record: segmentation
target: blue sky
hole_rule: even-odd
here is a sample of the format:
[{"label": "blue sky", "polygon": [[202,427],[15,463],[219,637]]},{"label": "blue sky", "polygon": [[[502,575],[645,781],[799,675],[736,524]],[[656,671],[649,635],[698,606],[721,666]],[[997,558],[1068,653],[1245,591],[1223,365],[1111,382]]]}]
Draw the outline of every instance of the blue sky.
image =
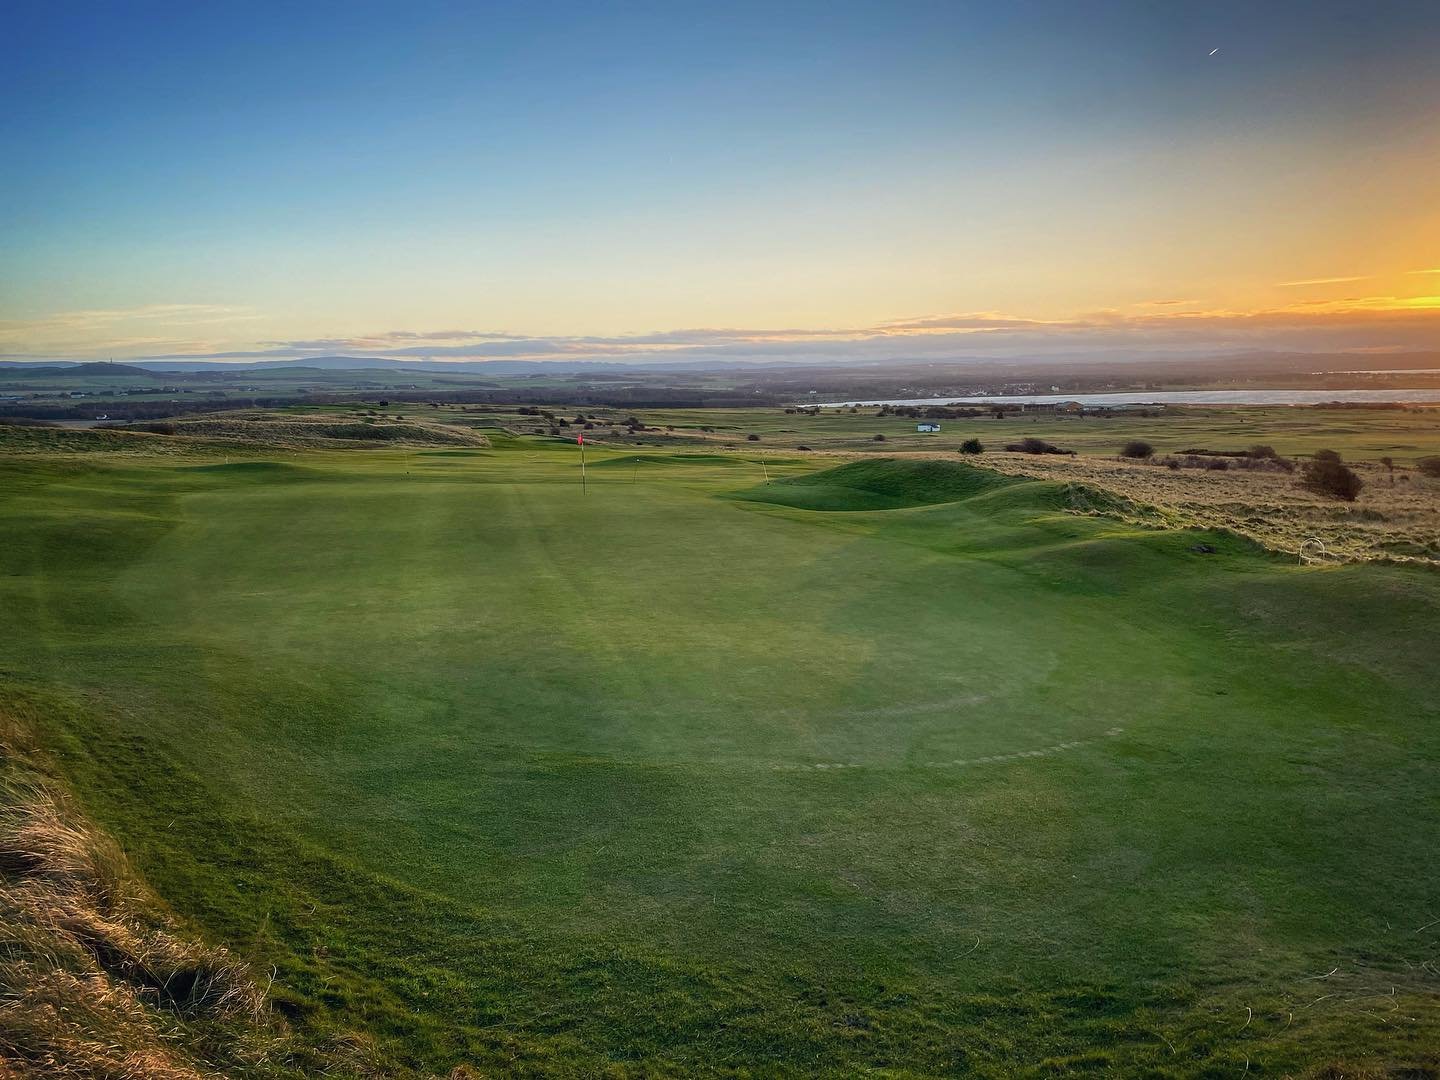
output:
[{"label": "blue sky", "polygon": [[[1343,348],[1411,348],[1432,330],[1440,251],[1433,182],[1440,160],[1440,4],[514,4],[10,3],[0,129],[0,355],[129,356],[306,350],[300,343],[375,350],[433,344],[437,355],[517,354],[516,340],[567,344],[564,355],[587,354],[585,340],[705,328],[679,346],[809,356],[1103,348],[1119,334],[1136,348],[1227,348],[1255,342]],[[896,329],[927,318],[959,316],[972,326]],[[596,347],[650,356],[642,341]]]}]

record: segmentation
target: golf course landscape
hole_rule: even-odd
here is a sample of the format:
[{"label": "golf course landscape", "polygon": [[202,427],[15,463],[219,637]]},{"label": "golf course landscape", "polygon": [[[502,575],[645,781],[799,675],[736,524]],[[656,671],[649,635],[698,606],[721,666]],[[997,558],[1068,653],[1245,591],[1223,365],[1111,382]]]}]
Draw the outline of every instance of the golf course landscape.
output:
[{"label": "golf course landscape", "polygon": [[225,946],[255,970],[288,1049],[237,1068],[237,1075],[462,1076],[1431,1076],[1440,1066],[1440,682],[1440,579],[1431,565],[1307,564],[1230,532],[1160,529],[1073,511],[1072,485],[938,458],[589,446],[583,487],[575,442],[494,430],[471,445],[354,450],[244,447],[135,435],[80,433],[61,450],[0,456],[0,710],[35,734],[56,774],[188,933]]}]

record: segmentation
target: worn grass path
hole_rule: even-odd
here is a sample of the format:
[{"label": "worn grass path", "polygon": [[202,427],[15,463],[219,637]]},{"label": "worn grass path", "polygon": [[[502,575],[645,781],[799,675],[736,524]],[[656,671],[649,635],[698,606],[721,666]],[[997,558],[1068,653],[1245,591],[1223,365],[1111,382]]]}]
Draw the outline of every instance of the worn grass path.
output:
[{"label": "worn grass path", "polygon": [[821,462],[770,462],[772,485],[742,458],[594,454],[589,496],[579,496],[571,447],[499,438],[493,450],[314,454],[231,464],[29,458],[0,464],[0,663],[8,693],[46,725],[80,791],[166,897],[212,933],[276,966],[280,1006],[317,1041],[358,1029],[392,1068],[440,1070],[461,1061],[517,1074],[822,1073],[909,1076],[1092,1070],[1279,1074],[1333,1062],[1420,1063],[1440,1039],[1435,993],[1440,869],[1440,735],[1433,642],[1440,638],[1440,577],[1384,567],[1298,568],[1231,538],[1150,532],[1061,512],[1058,487],[932,462],[859,462],[817,475]]}]

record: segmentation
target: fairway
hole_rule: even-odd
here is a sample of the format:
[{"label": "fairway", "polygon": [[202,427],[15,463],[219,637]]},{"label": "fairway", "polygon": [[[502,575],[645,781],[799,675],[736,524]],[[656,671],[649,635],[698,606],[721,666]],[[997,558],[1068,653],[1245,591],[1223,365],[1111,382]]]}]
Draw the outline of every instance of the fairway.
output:
[{"label": "fairway", "polygon": [[392,1069],[440,1072],[463,1060],[499,1075],[1035,1075],[1079,1069],[1130,1075],[1281,1075],[1331,1063],[1418,1062],[1440,1039],[1435,993],[1440,865],[1440,714],[1434,668],[1440,577],[1417,567],[1297,565],[1231,535],[1149,530],[1065,512],[1060,485],[937,461],[792,459],[594,449],[583,493],[573,444],[495,434],[488,449],[295,453],[243,460],[34,456],[0,465],[0,691],[47,733],[89,809],[122,841],[158,892],[206,932],[274,966],[276,1003],[315,1042],[358,1029]]}]

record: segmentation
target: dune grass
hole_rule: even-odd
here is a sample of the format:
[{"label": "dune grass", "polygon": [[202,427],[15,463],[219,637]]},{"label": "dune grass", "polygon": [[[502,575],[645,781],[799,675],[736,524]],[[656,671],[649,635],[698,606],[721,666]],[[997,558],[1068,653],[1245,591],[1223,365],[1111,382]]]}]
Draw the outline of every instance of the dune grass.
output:
[{"label": "dune grass", "polygon": [[869,461],[824,472],[822,460],[754,461],[592,452],[589,494],[580,494],[575,446],[495,436],[492,448],[462,455],[394,451],[295,454],[274,470],[165,461],[15,460],[0,470],[0,597],[12,631],[0,638],[5,695],[27,701],[87,808],[119,837],[146,876],[179,911],[275,974],[275,1005],[316,1049],[356,1041],[398,1076],[444,1071],[462,1062],[502,1075],[1044,1075],[1072,1071],[1180,1076],[1436,1067],[1440,720],[1430,644],[1440,629],[1440,579],[1425,570],[1370,566],[1302,568],[1225,534],[1153,530],[1064,513],[1063,485],[938,463]]},{"label": "dune grass", "polygon": [[175,922],[131,870],[121,851],[79,811],[34,738],[29,717],[40,700],[11,694],[0,706],[0,1075],[10,1077],[159,1080],[204,1080],[222,1069],[285,1075],[282,1031],[264,1005],[265,990],[245,962],[226,949],[205,944]]}]

